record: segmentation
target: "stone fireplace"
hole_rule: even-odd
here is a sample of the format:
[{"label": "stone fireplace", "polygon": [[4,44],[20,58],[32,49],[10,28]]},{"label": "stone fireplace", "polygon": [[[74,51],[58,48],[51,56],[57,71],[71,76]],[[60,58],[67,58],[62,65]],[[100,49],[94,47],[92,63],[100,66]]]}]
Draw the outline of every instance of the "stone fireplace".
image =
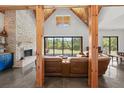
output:
[{"label": "stone fireplace", "polygon": [[10,51],[14,52],[14,67],[23,67],[35,61],[36,59],[35,53],[36,51],[36,33],[35,22],[35,18],[34,14],[32,10],[9,10],[5,12],[5,21],[6,29],[8,34],[7,41],[8,45],[7,47],[8,51]]},{"label": "stone fireplace", "polygon": [[32,43],[23,43],[25,42],[21,43],[21,45],[15,48],[19,49],[16,51],[17,55],[16,54],[17,58],[16,60],[18,60],[16,62],[16,64],[17,62],[16,67],[22,67],[27,66],[27,65],[32,63],[35,62],[36,58],[34,44]]}]

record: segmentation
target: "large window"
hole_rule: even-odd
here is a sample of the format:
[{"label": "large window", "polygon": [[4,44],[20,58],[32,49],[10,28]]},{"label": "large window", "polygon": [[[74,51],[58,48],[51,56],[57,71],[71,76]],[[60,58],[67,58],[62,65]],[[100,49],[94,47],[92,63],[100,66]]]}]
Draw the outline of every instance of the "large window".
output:
[{"label": "large window", "polygon": [[118,50],[118,36],[104,36],[103,39],[103,46],[104,52],[105,50],[107,54],[116,54]]},{"label": "large window", "polygon": [[74,56],[80,52],[82,51],[83,42],[81,41],[83,41],[81,36],[79,37],[72,36],[68,36],[60,37],[62,36],[58,37],[60,36],[55,37],[51,37],[47,36],[49,37],[44,37],[44,54],[47,55],[61,55],[70,56]]}]

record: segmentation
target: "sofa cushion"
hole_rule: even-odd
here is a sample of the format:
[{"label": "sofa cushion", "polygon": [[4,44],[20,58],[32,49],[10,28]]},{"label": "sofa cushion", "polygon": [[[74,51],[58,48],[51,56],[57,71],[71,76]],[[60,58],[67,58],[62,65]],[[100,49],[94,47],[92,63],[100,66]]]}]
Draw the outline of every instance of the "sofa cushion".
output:
[{"label": "sofa cushion", "polygon": [[62,58],[60,57],[56,57],[52,56],[54,57],[49,56],[51,57],[45,56],[44,59],[44,61],[51,62],[62,62]]},{"label": "sofa cushion", "polygon": [[68,60],[71,62],[83,62],[81,61],[86,62],[88,61],[88,58],[86,57],[68,57]]},{"label": "sofa cushion", "polygon": [[86,74],[88,69],[88,58],[86,57],[71,57],[69,58],[71,65],[70,63],[71,67],[70,65],[71,69],[70,67],[71,71],[72,75],[73,73],[76,74],[84,74],[82,73]]},{"label": "sofa cushion", "polygon": [[62,73],[62,58],[61,57],[57,57],[51,56],[53,57],[44,57],[45,67],[45,72],[48,73],[54,73],[52,74],[57,73]]}]

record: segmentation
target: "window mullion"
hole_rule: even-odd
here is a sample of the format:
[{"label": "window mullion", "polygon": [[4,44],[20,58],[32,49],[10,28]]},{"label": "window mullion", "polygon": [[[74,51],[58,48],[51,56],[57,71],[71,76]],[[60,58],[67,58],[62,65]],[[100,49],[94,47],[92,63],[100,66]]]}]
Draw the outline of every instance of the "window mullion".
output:
[{"label": "window mullion", "polygon": [[55,38],[53,36],[53,57],[55,54]]},{"label": "window mullion", "polygon": [[62,55],[64,55],[64,38],[62,36]]},{"label": "window mullion", "polygon": [[72,57],[73,55],[73,36],[72,38]]}]

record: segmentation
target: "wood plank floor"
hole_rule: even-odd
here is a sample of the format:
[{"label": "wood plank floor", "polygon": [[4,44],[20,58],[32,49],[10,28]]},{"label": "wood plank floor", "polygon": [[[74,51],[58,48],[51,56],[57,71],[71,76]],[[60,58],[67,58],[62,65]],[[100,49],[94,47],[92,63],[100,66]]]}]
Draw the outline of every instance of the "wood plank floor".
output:
[{"label": "wood plank floor", "polygon": [[[1,72],[0,73],[0,87],[3,88],[35,88],[35,68],[33,64],[31,64],[31,65],[22,69],[11,69]],[[101,77],[99,77],[99,87],[102,88],[124,88],[124,64],[118,65],[117,64],[115,61],[112,65],[112,63],[109,64],[108,70],[107,70],[105,75]],[[86,88],[88,87],[87,82],[88,79],[86,78],[70,78],[54,77],[46,77],[45,80],[45,84],[44,88]]]}]

